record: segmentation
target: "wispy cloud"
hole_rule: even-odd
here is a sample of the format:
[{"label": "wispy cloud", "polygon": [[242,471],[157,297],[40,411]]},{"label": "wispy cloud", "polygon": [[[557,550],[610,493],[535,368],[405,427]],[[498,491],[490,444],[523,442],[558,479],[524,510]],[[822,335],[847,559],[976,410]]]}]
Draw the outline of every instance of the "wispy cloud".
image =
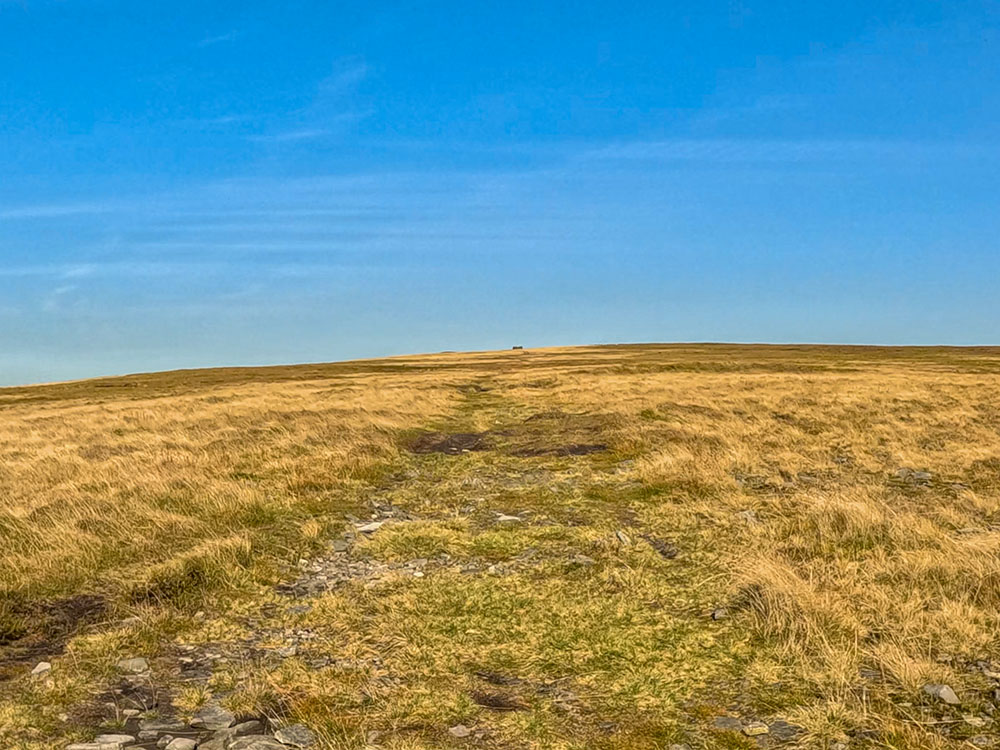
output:
[{"label": "wispy cloud", "polygon": [[65,299],[77,290],[78,286],[74,284],[65,284],[52,289],[47,295],[42,303],[42,309],[46,312],[56,312],[60,310]]},{"label": "wispy cloud", "polygon": [[277,132],[248,135],[247,139],[252,142],[263,143],[292,143],[302,141],[309,141],[343,134],[345,126],[358,121],[369,115],[370,111],[346,111],[327,116],[320,119],[325,127],[305,127]]},{"label": "wispy cloud", "polygon": [[203,48],[235,40],[240,34],[240,30],[233,30],[226,33],[204,38],[198,42],[197,46]]},{"label": "wispy cloud", "polygon": [[249,115],[244,115],[230,114],[191,121],[200,125],[222,125],[246,122],[255,119]]},{"label": "wispy cloud", "polygon": [[317,97],[337,95],[351,92],[368,76],[370,69],[368,65],[363,59],[356,57],[351,57],[336,61],[333,72],[321,80],[317,87]]},{"label": "wispy cloud", "polygon": [[48,204],[0,208],[0,220],[22,220],[54,218],[79,215],[108,213],[114,210],[115,206],[109,203],[67,203],[65,204]]},{"label": "wispy cloud", "polygon": [[254,142],[269,143],[279,143],[310,140],[314,140],[328,135],[332,132],[327,129],[309,128],[269,134],[260,134],[247,136],[247,139]]},{"label": "wispy cloud", "polygon": [[350,125],[363,119],[371,114],[371,109],[357,99],[357,88],[369,74],[369,66],[360,58],[348,57],[334,63],[332,72],[315,84],[315,89],[307,105],[281,118],[266,132],[250,135],[246,138],[253,142],[279,144],[313,140],[343,134]]},{"label": "wispy cloud", "polygon": [[678,139],[619,143],[586,150],[579,157],[584,160],[635,160],[733,163],[740,162],[795,162],[884,158],[971,158],[1000,156],[1000,150],[988,144],[862,139],[855,140],[726,138],[722,139]]}]

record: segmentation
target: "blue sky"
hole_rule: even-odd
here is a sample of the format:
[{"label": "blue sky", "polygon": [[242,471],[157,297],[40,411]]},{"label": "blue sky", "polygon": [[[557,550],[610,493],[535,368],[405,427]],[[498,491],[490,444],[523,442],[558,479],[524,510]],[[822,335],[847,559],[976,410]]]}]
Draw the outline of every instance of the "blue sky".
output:
[{"label": "blue sky", "polygon": [[774,341],[909,344],[998,344],[1000,253],[1000,4],[993,2],[503,2],[125,2],[117,0],[0,0],[0,385],[192,366],[320,361],[411,352],[630,341]]}]

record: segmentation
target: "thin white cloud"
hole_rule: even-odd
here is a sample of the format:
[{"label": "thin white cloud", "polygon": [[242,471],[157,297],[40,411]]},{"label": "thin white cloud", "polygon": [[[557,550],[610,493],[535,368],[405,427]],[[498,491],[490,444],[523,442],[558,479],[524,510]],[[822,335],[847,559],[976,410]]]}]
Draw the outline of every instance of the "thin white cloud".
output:
[{"label": "thin white cloud", "polygon": [[304,127],[272,133],[256,134],[247,136],[247,140],[260,143],[290,143],[313,140],[336,135],[344,133],[344,125],[359,121],[369,115],[371,111],[351,110],[318,118],[322,126],[310,127]]},{"label": "thin white cloud", "polygon": [[199,41],[197,46],[203,48],[235,40],[241,33],[237,30],[233,30],[223,34],[207,37]]},{"label": "thin white cloud", "polygon": [[332,132],[327,129],[301,129],[277,133],[269,134],[262,134],[247,136],[247,139],[254,142],[271,143],[276,143],[291,142],[317,139],[328,135]]},{"label": "thin white cloud", "polygon": [[108,213],[114,210],[115,206],[109,204],[87,203],[68,203],[66,204],[48,204],[0,208],[0,220],[26,220],[44,218],[55,218],[67,216]]},{"label": "thin white cloud", "polygon": [[[163,261],[111,261],[82,264],[68,264],[62,263],[0,267],[0,278],[25,278],[29,277],[50,278],[56,281],[62,281],[85,278],[130,277],[162,277],[203,271],[207,268],[223,268],[225,264],[217,263],[194,262],[190,263]],[[63,294],[76,288],[78,284],[60,284],[53,292]]]},{"label": "thin white cloud", "polygon": [[333,72],[318,83],[317,90],[317,96],[321,97],[348,93],[361,83],[369,74],[370,68],[364,61],[358,58],[348,58],[337,63]]},{"label": "thin white cloud", "polygon": [[1000,155],[1000,150],[985,144],[956,143],[865,139],[849,140],[797,139],[754,139],[725,138],[721,139],[677,139],[619,143],[586,150],[579,157],[584,160],[632,160],[710,162],[724,163],[747,162],[797,162],[851,159],[890,158],[995,157]]}]

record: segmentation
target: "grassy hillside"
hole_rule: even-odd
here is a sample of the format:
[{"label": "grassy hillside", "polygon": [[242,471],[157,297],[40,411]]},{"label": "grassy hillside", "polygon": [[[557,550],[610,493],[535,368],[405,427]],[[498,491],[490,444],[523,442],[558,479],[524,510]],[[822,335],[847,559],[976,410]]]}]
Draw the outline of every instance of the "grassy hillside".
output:
[{"label": "grassy hillside", "polygon": [[[1000,746],[997,682],[1000,677],[1000,350],[646,345],[439,355],[326,365],[174,372],[0,390],[0,747],[57,748],[143,717],[188,717],[216,701],[236,714],[310,726],[321,748],[531,748],[619,750],[768,747],[945,748]],[[145,658],[151,669],[131,676],[120,660]],[[944,701],[939,685],[950,686],[959,703]],[[29,675],[44,660],[52,669]]]}]

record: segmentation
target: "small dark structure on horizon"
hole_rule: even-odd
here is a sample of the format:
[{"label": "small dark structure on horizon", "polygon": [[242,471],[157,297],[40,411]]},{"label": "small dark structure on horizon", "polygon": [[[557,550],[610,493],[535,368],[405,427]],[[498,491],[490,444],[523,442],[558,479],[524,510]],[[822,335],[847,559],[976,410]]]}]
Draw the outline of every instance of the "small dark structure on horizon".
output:
[{"label": "small dark structure on horizon", "polygon": [[525,348],[522,346],[516,345],[512,347],[512,350],[522,350]]}]

